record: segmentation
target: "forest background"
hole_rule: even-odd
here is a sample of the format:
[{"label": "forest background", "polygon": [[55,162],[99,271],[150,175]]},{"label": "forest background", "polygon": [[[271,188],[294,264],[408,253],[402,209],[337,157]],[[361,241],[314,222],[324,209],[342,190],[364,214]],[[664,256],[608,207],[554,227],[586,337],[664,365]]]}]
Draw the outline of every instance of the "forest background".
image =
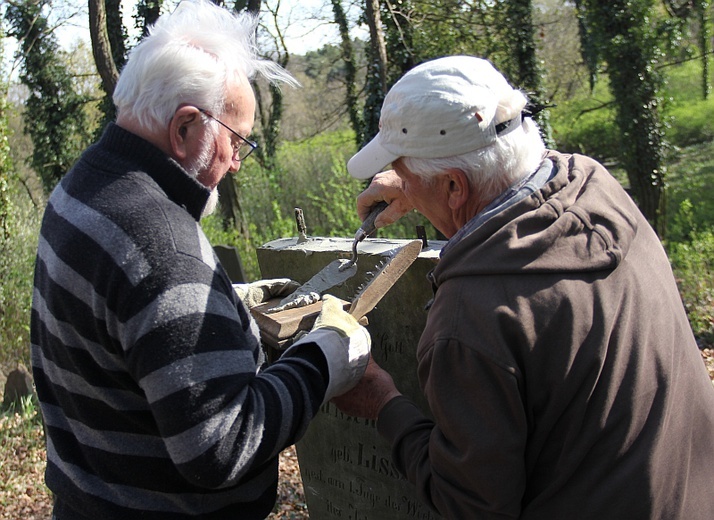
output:
[{"label": "forest background", "polygon": [[[309,52],[295,52],[289,38],[296,15],[283,0],[221,2],[228,8],[253,12],[261,20],[258,36],[260,52],[289,69],[303,85],[298,89],[277,89],[260,81],[254,85],[259,102],[254,137],[261,146],[236,176],[228,176],[220,186],[220,211],[202,222],[212,244],[231,244],[239,250],[248,281],[260,278],[255,251],[265,242],[296,234],[294,208],[302,208],[310,235],[351,237],[359,225],[354,200],[365,184],[350,178],[345,167],[347,159],[376,133],[380,106],[387,89],[412,66],[431,58],[452,54],[472,54],[490,59],[516,87],[526,91],[534,102],[549,107],[536,117],[548,145],[561,151],[584,153],[600,160],[629,191],[662,240],[673,267],[692,328],[705,358],[711,355],[714,336],[714,103],[711,97],[712,7],[710,0],[460,0],[329,0],[299,18],[310,19],[312,29],[335,39]],[[74,0],[0,0],[0,42],[14,53],[0,65],[0,368],[5,375],[19,363],[29,366],[29,328],[33,266],[40,221],[49,192],[114,114],[109,95],[129,51],[159,14],[176,6],[171,0],[92,0],[74,6]],[[41,447],[41,425],[29,402],[30,412],[10,430],[0,430],[0,443]],[[0,519],[23,487],[0,459]],[[417,224],[426,226],[430,239],[439,234],[416,213],[379,233],[391,237],[414,237]],[[89,29],[91,41],[59,41],[60,28],[80,17]]]}]

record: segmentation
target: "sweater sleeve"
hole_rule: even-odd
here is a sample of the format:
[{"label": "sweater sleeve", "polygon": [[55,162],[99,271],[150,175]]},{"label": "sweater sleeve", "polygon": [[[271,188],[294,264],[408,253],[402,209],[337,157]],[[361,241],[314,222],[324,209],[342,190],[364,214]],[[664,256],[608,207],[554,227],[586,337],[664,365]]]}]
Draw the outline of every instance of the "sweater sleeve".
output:
[{"label": "sweater sleeve", "polygon": [[322,401],[327,385],[327,371],[324,358],[318,348],[307,346],[294,355],[281,360],[260,371],[261,356],[258,330],[244,305],[237,299],[228,281],[216,270],[195,258],[178,255],[170,268],[143,281],[129,300],[131,319],[121,327],[122,344],[130,371],[147,398],[151,414],[172,461],[187,480],[202,487],[221,488],[235,484],[251,472],[260,468],[287,446],[301,437]]}]

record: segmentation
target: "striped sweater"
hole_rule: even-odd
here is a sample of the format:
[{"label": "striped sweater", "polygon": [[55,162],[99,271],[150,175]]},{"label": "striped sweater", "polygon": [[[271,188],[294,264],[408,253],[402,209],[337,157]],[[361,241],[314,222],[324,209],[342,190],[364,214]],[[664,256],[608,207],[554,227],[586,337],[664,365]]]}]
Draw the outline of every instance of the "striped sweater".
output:
[{"label": "striped sweater", "polygon": [[55,514],[59,520],[75,518],[109,519],[266,518],[275,502],[278,452],[301,437],[325,396],[328,374],[324,357],[314,345],[305,345],[268,367],[261,368],[262,357],[257,328],[233,290],[198,222],[209,193],[176,163],[146,141],[111,124],[98,143],[89,148],[51,194],[43,220],[37,255],[31,325],[33,371],[47,433],[47,484],[56,496]]}]

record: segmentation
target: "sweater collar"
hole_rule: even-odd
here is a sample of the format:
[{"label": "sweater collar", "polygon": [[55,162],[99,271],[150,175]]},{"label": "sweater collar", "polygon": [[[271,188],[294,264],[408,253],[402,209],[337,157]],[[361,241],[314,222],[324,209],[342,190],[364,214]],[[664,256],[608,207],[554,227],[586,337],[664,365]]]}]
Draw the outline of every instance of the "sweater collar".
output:
[{"label": "sweater collar", "polygon": [[173,202],[182,207],[198,222],[210,195],[210,190],[189,175],[181,165],[158,148],[144,139],[122,128],[114,123],[110,123],[105,130],[99,143],[100,146],[127,159],[127,164],[123,167],[128,171],[140,171],[151,177]]}]

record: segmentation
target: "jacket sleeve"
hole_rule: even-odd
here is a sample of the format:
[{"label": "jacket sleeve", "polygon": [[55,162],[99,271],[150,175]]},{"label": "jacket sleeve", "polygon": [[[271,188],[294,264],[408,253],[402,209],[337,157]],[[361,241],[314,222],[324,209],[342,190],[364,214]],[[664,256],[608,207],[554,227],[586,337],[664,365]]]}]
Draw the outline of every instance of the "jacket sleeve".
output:
[{"label": "jacket sleeve", "polygon": [[427,352],[428,362],[421,361],[420,366],[430,366],[428,373],[421,374],[425,392],[434,420],[429,420],[406,398],[393,399],[380,413],[378,427],[381,434],[392,443],[394,463],[415,486],[420,499],[435,511],[447,518],[496,519],[518,518],[525,484],[524,456],[527,426],[516,378],[509,368],[498,364],[452,339],[438,342]]}]

